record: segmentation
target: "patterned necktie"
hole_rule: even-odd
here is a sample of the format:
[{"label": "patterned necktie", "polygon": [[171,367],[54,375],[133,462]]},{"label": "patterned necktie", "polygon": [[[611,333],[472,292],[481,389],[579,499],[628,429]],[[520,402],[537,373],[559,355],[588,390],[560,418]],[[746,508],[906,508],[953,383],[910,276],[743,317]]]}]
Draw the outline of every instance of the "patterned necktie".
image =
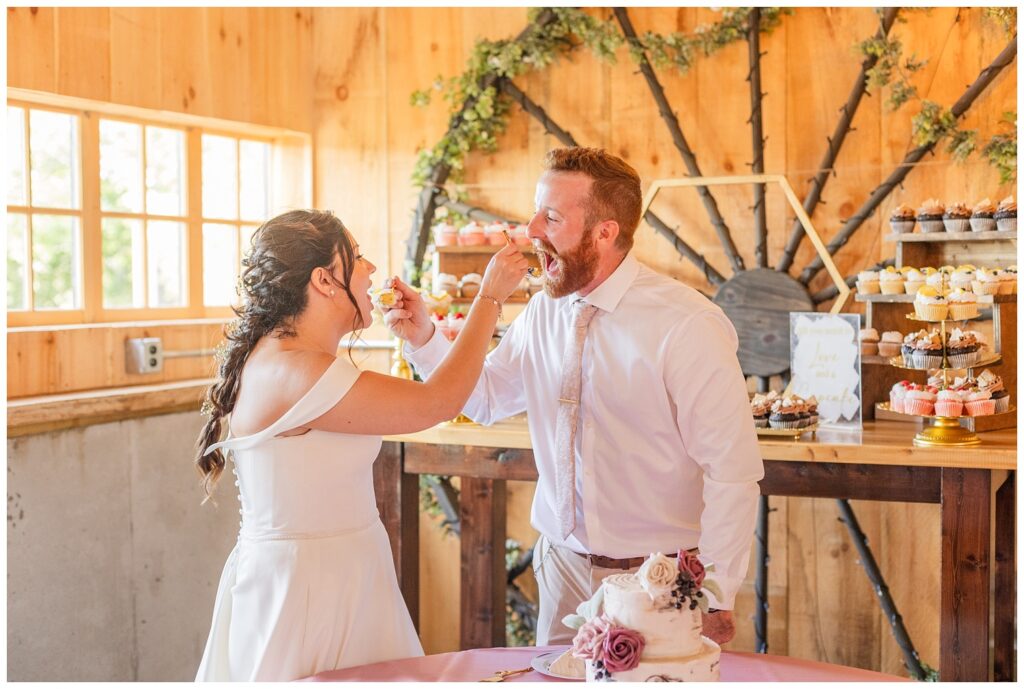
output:
[{"label": "patterned necktie", "polygon": [[562,374],[556,431],[556,444],[558,451],[556,466],[556,503],[562,539],[566,539],[575,527],[575,441],[580,399],[582,353],[588,327],[598,308],[578,298],[573,304],[572,339],[564,354],[562,362]]}]

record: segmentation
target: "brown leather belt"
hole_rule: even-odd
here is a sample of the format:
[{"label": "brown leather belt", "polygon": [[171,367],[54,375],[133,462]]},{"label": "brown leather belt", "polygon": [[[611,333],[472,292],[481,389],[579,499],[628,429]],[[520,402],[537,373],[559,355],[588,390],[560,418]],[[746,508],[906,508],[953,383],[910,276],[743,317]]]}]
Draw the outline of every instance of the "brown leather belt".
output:
[{"label": "brown leather belt", "polygon": [[[642,556],[638,557],[617,559],[599,555],[579,553],[573,552],[581,557],[588,560],[592,566],[610,569],[614,569],[627,570],[639,567],[645,562],[647,558]],[[694,548],[688,551],[695,554],[698,550]]]}]

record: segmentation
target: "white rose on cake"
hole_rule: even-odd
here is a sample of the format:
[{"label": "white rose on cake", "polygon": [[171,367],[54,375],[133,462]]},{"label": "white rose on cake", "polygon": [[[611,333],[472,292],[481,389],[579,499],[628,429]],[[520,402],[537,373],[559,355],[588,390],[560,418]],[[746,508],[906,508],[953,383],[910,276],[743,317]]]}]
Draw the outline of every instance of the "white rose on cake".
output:
[{"label": "white rose on cake", "polygon": [[637,576],[643,589],[653,598],[668,594],[673,587],[679,574],[679,568],[676,559],[668,557],[659,552],[650,556],[637,571]]}]

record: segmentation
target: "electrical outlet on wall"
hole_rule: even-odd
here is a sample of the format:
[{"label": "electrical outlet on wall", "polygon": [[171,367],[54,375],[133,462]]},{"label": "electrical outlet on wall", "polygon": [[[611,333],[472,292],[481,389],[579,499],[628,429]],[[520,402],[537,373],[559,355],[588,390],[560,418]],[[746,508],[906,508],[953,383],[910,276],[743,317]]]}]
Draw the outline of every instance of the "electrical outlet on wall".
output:
[{"label": "electrical outlet on wall", "polygon": [[157,373],[162,371],[164,357],[161,338],[132,338],[125,341],[126,350],[126,371],[130,374],[142,374]]}]

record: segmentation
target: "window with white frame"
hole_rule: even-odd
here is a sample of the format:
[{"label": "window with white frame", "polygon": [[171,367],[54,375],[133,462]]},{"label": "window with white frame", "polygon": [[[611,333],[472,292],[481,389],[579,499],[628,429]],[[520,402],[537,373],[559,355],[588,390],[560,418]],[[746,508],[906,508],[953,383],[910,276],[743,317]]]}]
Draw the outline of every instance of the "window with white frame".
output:
[{"label": "window with white frame", "polygon": [[274,193],[274,173],[306,180],[308,136],[287,131],[278,137],[266,128],[244,125],[240,128],[259,131],[238,134],[220,125],[206,127],[141,117],[17,101],[8,101],[7,300],[9,326],[159,318],[228,316],[239,299],[236,287],[243,258],[256,228],[276,209],[308,205],[309,191],[290,182],[282,185],[293,198]]}]

